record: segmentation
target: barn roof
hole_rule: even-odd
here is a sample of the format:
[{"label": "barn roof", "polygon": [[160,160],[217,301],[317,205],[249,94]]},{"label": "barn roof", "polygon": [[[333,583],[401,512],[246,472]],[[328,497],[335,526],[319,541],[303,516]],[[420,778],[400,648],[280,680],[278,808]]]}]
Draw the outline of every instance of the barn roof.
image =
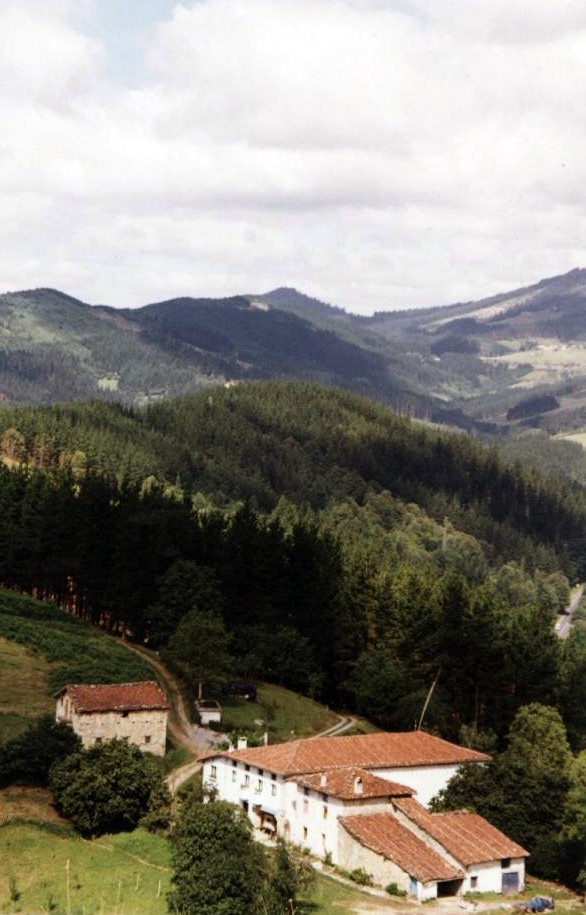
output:
[{"label": "barn roof", "polygon": [[169,710],[170,706],[163,692],[155,681],[141,681],[133,683],[111,684],[69,684],[64,687],[56,694],[56,699],[66,694],[70,698],[76,711],[83,713],[114,711]]},{"label": "barn roof", "polygon": [[529,854],[522,846],[510,839],[482,817],[477,814],[461,810],[443,813],[431,813],[413,798],[395,798],[392,804],[432,838],[438,842],[458,861],[465,866],[508,858],[524,857]]},{"label": "barn roof", "polygon": [[434,850],[405,826],[401,824],[392,813],[378,813],[376,814],[341,817],[339,821],[346,831],[362,845],[396,864],[400,869],[424,883],[436,880],[448,880],[464,877],[464,871],[457,867]]},{"label": "barn roof", "polygon": [[274,745],[238,750],[214,752],[206,754],[206,759],[222,756],[256,766],[278,774],[288,776],[308,774],[336,768],[360,767],[366,769],[407,768],[489,761],[490,757],[480,752],[459,746],[421,731],[407,732],[385,732],[345,737],[308,738]]},{"label": "barn roof", "polygon": [[[363,769],[356,767],[327,770],[303,776],[298,776],[291,779],[300,785],[327,795],[345,800],[352,800],[364,798],[388,797],[409,797],[414,793],[412,788],[375,776]],[[357,779],[361,781],[357,791]]]}]

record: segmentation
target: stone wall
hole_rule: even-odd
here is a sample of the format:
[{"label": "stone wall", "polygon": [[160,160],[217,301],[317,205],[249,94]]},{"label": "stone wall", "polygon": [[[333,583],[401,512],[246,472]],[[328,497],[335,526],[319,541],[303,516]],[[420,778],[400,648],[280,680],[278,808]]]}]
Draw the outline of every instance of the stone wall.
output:
[{"label": "stone wall", "polygon": [[160,756],[165,754],[168,711],[154,709],[123,712],[114,711],[104,712],[89,712],[79,713],[71,708],[71,702],[65,697],[60,697],[57,706],[57,720],[67,721],[82,740],[83,747],[87,748],[103,741],[114,739],[124,739],[137,746],[142,750]]}]

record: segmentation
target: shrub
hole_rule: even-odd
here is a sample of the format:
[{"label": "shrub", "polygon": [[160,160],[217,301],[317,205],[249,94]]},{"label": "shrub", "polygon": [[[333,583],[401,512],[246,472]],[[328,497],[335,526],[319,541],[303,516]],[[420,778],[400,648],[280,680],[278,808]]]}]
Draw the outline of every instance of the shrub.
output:
[{"label": "shrub", "polygon": [[352,870],[349,874],[349,878],[354,882],[360,885],[371,886],[373,882],[372,876],[366,872],[363,868],[359,868]]},{"label": "shrub", "polygon": [[147,828],[164,828],[168,827],[170,798],[164,782],[161,769],[154,757],[142,753],[138,748],[120,740],[113,740],[71,755],[51,768],[49,783],[57,808],[72,821],[76,829],[84,836],[130,831],[142,820]]},{"label": "shrub", "polygon": [[35,721],[20,735],[0,745],[0,787],[13,783],[28,784],[45,786],[48,782],[50,769],[54,763],[81,749],[81,741],[68,724],[55,722],[52,716],[46,715]]},{"label": "shrub", "polygon": [[385,887],[385,891],[390,895],[400,897],[405,897],[408,895],[406,890],[399,889],[397,882],[391,882]]}]

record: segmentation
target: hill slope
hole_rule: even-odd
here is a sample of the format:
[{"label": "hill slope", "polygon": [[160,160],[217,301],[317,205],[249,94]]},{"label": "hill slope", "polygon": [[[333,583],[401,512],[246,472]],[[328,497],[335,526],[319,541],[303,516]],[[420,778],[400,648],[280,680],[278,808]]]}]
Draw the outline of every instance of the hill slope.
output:
[{"label": "hill slope", "polygon": [[[179,661],[202,644],[202,613],[214,614],[215,637],[229,639],[237,675],[269,680],[329,701],[344,702],[382,726],[403,729],[413,726],[440,665],[443,679],[427,714],[443,734],[456,734],[462,721],[472,725],[481,711],[484,725],[502,733],[522,702],[549,700],[562,689],[559,642],[553,630],[553,615],[565,605],[570,579],[585,573],[586,501],[582,491],[549,486],[539,476],[508,465],[466,436],[441,434],[347,393],[301,383],[263,382],[192,395],[135,411],[108,404],[46,408],[5,408],[0,419],[11,423],[1,439],[21,448],[20,463],[0,467],[0,582],[50,598],[93,621],[177,653]],[[29,457],[36,464],[42,452],[44,471],[20,465]],[[32,639],[37,629],[34,619],[28,622]]]},{"label": "hill slope", "polygon": [[200,503],[226,506],[249,498],[264,511],[274,510],[282,496],[315,512],[325,511],[348,498],[360,504],[386,490],[401,502],[415,503],[440,523],[447,519],[460,529],[489,542],[492,554],[524,559],[533,567],[536,545],[559,552],[572,578],[583,536],[582,493],[548,485],[541,478],[502,463],[495,452],[486,451],[464,435],[444,435],[349,394],[305,383],[251,383],[159,403],[137,411],[103,404],[45,408],[5,408],[0,411],[0,443],[4,461],[11,465],[24,461],[51,469],[70,467],[76,477],[93,469],[137,485],[164,485],[170,492],[199,494]]},{"label": "hill slope", "polygon": [[[382,312],[365,319],[286,287],[267,293],[220,299],[183,297],[130,310],[88,305],[55,290],[43,289],[0,295],[0,402],[51,403],[91,398],[118,399],[127,404],[149,403],[222,383],[267,379],[300,379],[349,390],[416,417],[492,432],[533,425],[552,433],[580,430],[586,426],[586,270],[575,270],[528,287],[474,302],[402,312]],[[530,400],[537,394],[535,410]]]}]

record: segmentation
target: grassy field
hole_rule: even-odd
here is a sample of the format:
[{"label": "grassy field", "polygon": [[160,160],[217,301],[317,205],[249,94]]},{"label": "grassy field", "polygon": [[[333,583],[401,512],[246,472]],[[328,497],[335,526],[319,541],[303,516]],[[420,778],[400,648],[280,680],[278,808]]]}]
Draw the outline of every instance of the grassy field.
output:
[{"label": "grassy field", "polygon": [[[171,876],[169,840],[140,830],[88,841],[77,836],[49,807],[48,794],[40,789],[13,789],[14,818],[4,816],[11,812],[6,790],[0,794],[0,910],[2,914],[38,915],[163,915],[167,912],[166,898]],[[358,912],[383,915],[412,911],[414,902],[406,899],[373,897],[321,873],[317,873],[305,897],[308,910],[314,915],[354,915]],[[547,882],[528,878],[525,894],[507,900],[513,902],[535,895],[554,896],[558,914],[584,912],[584,906],[579,898],[563,888]],[[491,911],[502,911],[503,898],[496,894],[482,894],[473,898]],[[28,814],[36,817],[43,816],[44,807],[46,823],[17,821]],[[425,909],[438,911],[432,903]],[[439,910],[445,913],[445,905]]]},{"label": "grassy field", "polygon": [[[170,848],[168,840],[139,830],[89,841],[69,833],[63,825],[49,823],[44,827],[29,823],[10,823],[0,827],[0,853],[2,860],[0,871],[0,912],[27,915],[34,913],[85,915],[163,915],[167,912],[166,894],[170,887]],[[388,912],[390,903],[369,897],[324,875],[317,874],[306,896],[312,915],[353,915],[358,906],[372,908],[372,912]]]},{"label": "grassy field", "polygon": [[[14,592],[0,589],[0,638],[27,647],[28,653],[19,655],[29,676],[36,667],[40,676],[46,676],[45,695],[51,695],[66,683],[85,682],[103,683],[153,679],[152,669],[136,655],[78,619],[54,606]],[[14,668],[0,668],[2,676],[2,696],[6,688],[11,692],[16,687],[9,672]],[[7,663],[15,663],[14,659],[6,656]],[[37,701],[33,694],[29,694],[31,702]],[[29,714],[21,708],[18,714]],[[23,673],[23,668],[19,668],[19,678]]]},{"label": "grassy field", "polygon": [[22,645],[0,637],[0,742],[16,735],[26,728],[31,719],[53,711],[54,701],[50,695],[48,684],[50,666],[45,658]]},{"label": "grassy field", "polygon": [[518,349],[519,341],[500,341],[503,345],[511,345],[512,351],[499,356],[487,356],[482,358],[495,364],[504,364],[510,366],[523,365],[532,366],[531,371],[524,375],[522,379],[516,383],[515,387],[530,387],[540,384],[555,383],[569,375],[583,375],[586,371],[586,346],[582,343],[572,344],[562,343],[556,339],[538,339],[538,348],[523,350]]},{"label": "grassy field", "polygon": [[554,440],[559,440],[575,442],[585,448],[586,448],[586,431],[577,431],[570,433],[560,433],[554,436]]},{"label": "grassy field", "polygon": [[[338,719],[336,714],[323,705],[284,688],[263,683],[258,689],[258,702],[251,702],[227,698],[222,698],[222,730],[227,732],[240,731],[260,736],[268,729],[271,742],[311,736],[335,724]],[[260,726],[257,721],[263,722]]]},{"label": "grassy field", "polygon": [[5,913],[70,913],[74,915],[163,915],[167,912],[166,897],[171,877],[168,841],[140,830],[89,841],[67,834],[63,826],[55,825],[43,828],[28,824],[14,824],[0,827],[0,851],[2,858],[0,873],[0,912]]},{"label": "grassy field", "polygon": [[313,883],[306,897],[312,915],[355,915],[356,911],[365,912],[371,912],[375,915],[383,915],[403,909],[407,912],[413,909],[413,903],[407,900],[391,897],[387,900],[367,895],[359,890],[341,883],[328,876],[316,873]]}]

